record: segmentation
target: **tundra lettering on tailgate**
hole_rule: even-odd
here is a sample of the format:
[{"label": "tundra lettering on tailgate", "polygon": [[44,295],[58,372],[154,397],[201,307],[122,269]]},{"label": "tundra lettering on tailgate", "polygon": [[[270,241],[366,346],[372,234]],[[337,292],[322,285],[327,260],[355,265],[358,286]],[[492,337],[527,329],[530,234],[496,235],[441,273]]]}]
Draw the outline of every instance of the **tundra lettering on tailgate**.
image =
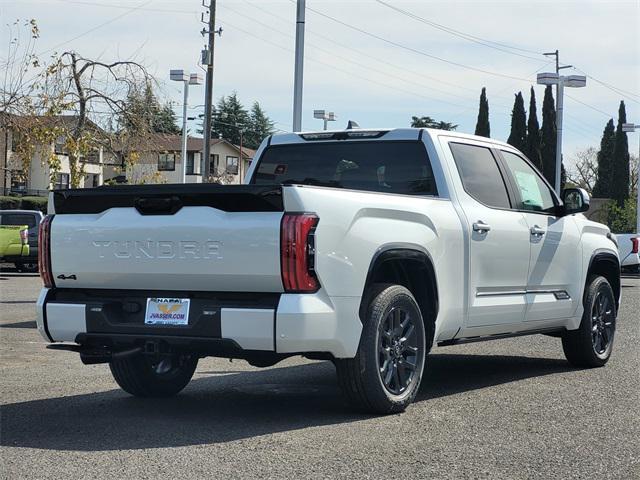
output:
[{"label": "tundra lettering on tailgate", "polygon": [[101,240],[95,240],[92,245],[98,249],[99,258],[106,258],[112,256],[119,259],[128,259],[132,258],[141,259],[210,259],[220,260],[224,257],[221,252],[222,242],[213,240],[203,242],[193,241],[172,241],[168,240],[160,241],[146,240],[148,241],[132,240],[117,241]]}]

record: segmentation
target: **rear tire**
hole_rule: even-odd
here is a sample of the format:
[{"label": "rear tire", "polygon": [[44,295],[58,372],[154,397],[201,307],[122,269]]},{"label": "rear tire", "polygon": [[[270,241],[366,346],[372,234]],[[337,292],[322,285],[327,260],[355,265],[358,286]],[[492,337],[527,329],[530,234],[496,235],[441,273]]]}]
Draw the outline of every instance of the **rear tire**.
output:
[{"label": "rear tire", "polygon": [[352,359],[339,359],[335,361],[339,383],[344,394],[349,403],[358,409],[369,413],[384,414],[402,412],[413,402],[419,390],[427,352],[424,323],[417,303],[409,290],[399,285],[374,285],[374,289],[367,298],[371,298],[364,321],[362,335],[356,356]]},{"label": "rear tire", "polygon": [[616,304],[613,291],[608,281],[602,276],[591,275],[588,279],[583,302],[584,310],[580,326],[577,330],[567,331],[562,335],[562,344],[565,355],[570,364],[576,367],[591,368],[604,366],[611,356],[614,340],[616,321]]},{"label": "rear tire", "polygon": [[152,360],[144,355],[136,355],[131,357],[113,361],[109,364],[113,377],[121,388],[129,394],[140,397],[167,397],[175,395],[185,388],[192,378],[198,363],[198,358],[190,356],[179,356],[165,357],[158,361]]}]

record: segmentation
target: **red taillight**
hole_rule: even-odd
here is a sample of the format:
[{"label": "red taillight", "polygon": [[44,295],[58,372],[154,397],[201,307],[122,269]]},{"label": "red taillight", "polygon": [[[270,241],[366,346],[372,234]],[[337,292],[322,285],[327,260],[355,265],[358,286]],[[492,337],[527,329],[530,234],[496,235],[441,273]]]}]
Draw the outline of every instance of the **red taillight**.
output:
[{"label": "red taillight", "polygon": [[638,237],[634,237],[636,238],[631,238],[632,246],[632,252],[630,252],[636,254],[639,252],[639,248],[640,238]]},{"label": "red taillight", "polygon": [[50,225],[54,215],[47,215],[42,220],[39,226],[38,243],[38,265],[41,278],[46,288],[53,288],[54,284],[53,275],[51,270],[50,239]]},{"label": "red taillight", "polygon": [[319,284],[314,271],[315,249],[314,232],[319,219],[315,214],[303,213],[287,213],[282,217],[281,230],[281,268],[283,285],[286,292],[314,292],[318,290]]}]

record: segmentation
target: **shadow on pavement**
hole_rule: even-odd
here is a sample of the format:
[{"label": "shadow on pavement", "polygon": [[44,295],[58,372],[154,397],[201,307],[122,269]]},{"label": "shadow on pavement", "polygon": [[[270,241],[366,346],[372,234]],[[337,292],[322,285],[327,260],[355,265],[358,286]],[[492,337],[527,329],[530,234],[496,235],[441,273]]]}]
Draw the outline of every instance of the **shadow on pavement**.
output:
[{"label": "shadow on pavement", "polygon": [[[372,417],[348,410],[344,404],[336,384],[335,370],[330,362],[209,376],[199,373],[183,393],[171,399],[140,399],[131,397],[119,390],[8,404],[0,407],[1,445],[57,450],[100,451],[170,447],[216,443],[317,426],[356,422]],[[438,354],[429,357],[428,371],[417,401],[422,402],[437,398],[529,378],[560,373],[571,369],[564,360],[510,356]]]},{"label": "shadow on pavement", "polygon": [[19,322],[0,324],[0,328],[22,328],[33,329],[37,328],[37,326],[36,321],[21,321],[23,322]]}]

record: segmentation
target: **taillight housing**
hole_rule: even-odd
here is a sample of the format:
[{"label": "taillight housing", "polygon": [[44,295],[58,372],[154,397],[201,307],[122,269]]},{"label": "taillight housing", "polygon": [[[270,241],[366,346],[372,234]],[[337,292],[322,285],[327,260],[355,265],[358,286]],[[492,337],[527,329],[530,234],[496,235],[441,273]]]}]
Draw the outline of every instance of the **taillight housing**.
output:
[{"label": "taillight housing", "polygon": [[639,253],[639,248],[640,238],[638,237],[633,237],[635,238],[631,238],[632,246],[632,253],[636,254]]},{"label": "taillight housing", "polygon": [[39,224],[38,243],[38,265],[41,278],[46,288],[52,288],[55,286],[51,269],[51,249],[50,245],[51,227],[51,223],[53,219],[53,215],[46,215]]},{"label": "taillight housing", "polygon": [[319,283],[315,273],[315,229],[319,219],[314,213],[284,213],[281,224],[281,268],[282,280],[285,292],[290,293],[311,293],[319,290]]}]

